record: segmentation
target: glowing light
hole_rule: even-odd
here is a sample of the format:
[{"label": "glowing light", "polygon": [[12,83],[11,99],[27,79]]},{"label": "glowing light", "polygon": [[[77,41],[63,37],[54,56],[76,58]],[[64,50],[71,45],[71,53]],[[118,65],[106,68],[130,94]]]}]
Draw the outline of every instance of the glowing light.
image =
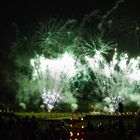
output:
[{"label": "glowing light", "polygon": [[77,133],[77,136],[79,136],[79,133]]},{"label": "glowing light", "polygon": [[83,118],[81,118],[81,121],[83,121]]},{"label": "glowing light", "polygon": [[54,91],[50,92],[52,91],[48,91],[47,94],[45,91],[42,95],[43,102],[46,106],[47,105],[48,110],[52,110],[55,104],[59,102],[61,99],[60,95],[58,95],[60,94]]},{"label": "glowing light", "polygon": [[101,91],[105,98],[104,97],[104,101],[108,104],[109,108],[105,107],[103,111],[107,111],[111,113],[116,111],[115,110],[118,108],[118,104],[121,100],[122,101],[126,104],[127,104],[132,101],[132,102],[136,102],[139,107],[140,105],[140,101],[139,103],[140,97],[139,91],[140,75],[140,67],[139,69],[140,63],[140,57],[132,58],[130,59],[126,53],[122,53],[119,55],[117,54],[117,50],[115,48],[115,52],[113,56],[112,61],[108,62],[98,50],[96,53],[93,57],[87,56],[85,56],[85,60],[86,60],[88,66],[92,69],[96,76],[96,83],[98,84]]},{"label": "glowing light", "polygon": [[73,132],[70,132],[70,136],[72,137],[73,136]]},{"label": "glowing light", "polygon": [[72,110],[76,110],[77,108],[76,100],[69,89],[69,82],[70,78],[75,76],[77,72],[76,61],[73,55],[66,52],[59,57],[55,59],[50,59],[46,58],[42,55],[43,56],[38,56],[37,54],[36,58],[32,59],[31,60],[31,64],[33,67],[33,79],[38,81],[39,90],[41,94],[43,101],[43,102],[49,110],[52,110],[57,103],[61,101],[70,103],[72,107]]},{"label": "glowing light", "polygon": [[70,127],[73,127],[72,123],[71,125],[70,123]]},{"label": "glowing light", "polygon": [[[103,108],[103,110],[111,113],[115,111],[118,107],[118,102],[123,101],[127,105],[130,101],[135,102],[140,106],[140,97],[139,93],[140,85],[140,57],[133,58],[129,58],[128,53],[122,53],[118,54],[115,48],[114,54],[110,60],[106,59],[109,54],[110,47],[110,43],[106,42],[100,37],[95,38],[90,42],[82,41],[84,42],[80,48],[82,52],[82,56],[86,63],[86,64],[81,64],[79,60],[71,53],[66,52],[54,58],[50,59],[45,57],[45,55],[36,55],[36,57],[30,60],[33,70],[32,77],[31,81],[25,79],[25,84],[30,82],[34,84],[34,89],[33,93],[38,93],[41,97],[45,106],[39,106],[42,108],[46,108],[51,111],[58,103],[62,102],[69,103],[73,112],[77,110],[78,106],[76,100],[76,98],[72,95],[74,94],[69,84],[72,77],[79,75],[81,71],[84,74],[83,78],[87,83],[89,79],[85,76],[86,74],[90,77],[89,73],[87,74],[87,70],[89,66],[95,76],[96,77],[91,80],[95,81],[98,89],[94,92],[98,95],[99,93],[103,99],[105,105],[98,104],[98,108]],[[48,36],[43,39],[44,45],[56,44],[58,43],[60,47],[58,39],[52,37],[53,32],[47,32]],[[24,101],[19,104],[22,108],[26,109],[26,105],[25,105]],[[66,33],[67,35],[71,35],[71,31],[67,30]],[[73,91],[76,92],[81,88],[77,88]],[[88,67],[85,69],[82,65],[86,65]],[[26,91],[26,88],[24,92],[29,92],[30,95],[30,90]],[[135,30],[139,30],[139,26],[138,28]],[[71,46],[73,47],[73,43]],[[29,87],[30,89],[33,87]]]},{"label": "glowing light", "polygon": [[[75,64],[76,62],[73,56],[67,53],[64,53],[63,55],[56,59],[48,59],[43,56],[44,55],[40,56],[38,56],[38,54],[36,59],[31,59],[31,65],[32,65],[34,69],[34,73],[33,76],[37,77],[41,75],[44,76],[45,76],[46,72],[49,72],[53,77],[55,74],[55,78],[59,78],[62,73],[62,72],[68,76],[69,78],[75,75],[76,73],[76,69]],[[37,73],[38,71],[39,73],[39,74]],[[38,60],[38,65],[37,63]],[[35,69],[36,68],[38,69]]]}]

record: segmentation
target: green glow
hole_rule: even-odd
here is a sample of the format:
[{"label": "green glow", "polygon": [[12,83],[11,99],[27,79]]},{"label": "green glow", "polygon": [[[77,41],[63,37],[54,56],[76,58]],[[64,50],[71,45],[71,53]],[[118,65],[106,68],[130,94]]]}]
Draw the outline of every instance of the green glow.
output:
[{"label": "green glow", "polygon": [[[80,27],[76,25],[76,20],[69,20],[65,22],[60,22],[55,20],[51,20],[46,26],[42,24],[39,30],[35,34],[32,42],[28,42],[28,37],[14,44],[16,49],[13,49],[13,59],[16,66],[15,78],[15,82],[18,86],[16,87],[17,97],[20,106],[25,109],[29,106],[29,107],[34,106],[44,108],[44,103],[50,112],[54,108],[60,103],[65,103],[70,104],[73,110],[79,107],[80,102],[87,110],[89,104],[96,104],[97,108],[101,108],[104,110],[113,112],[117,106],[118,101],[122,100],[126,106],[133,102],[140,106],[140,61],[140,57],[130,58],[127,53],[118,53],[117,49],[114,50],[114,54],[110,54],[111,50],[113,52],[113,46],[111,41],[107,41],[104,36],[100,33],[94,34],[94,36],[88,35],[88,32],[86,37],[83,35],[86,31],[86,29],[81,29],[83,22]],[[100,31],[102,32],[103,27],[99,27]],[[105,21],[101,21],[102,26]],[[138,27],[134,30],[139,31]],[[86,104],[87,106],[83,105]]]},{"label": "green glow", "polygon": [[[117,108],[117,104],[120,99],[125,103],[123,104],[128,104],[131,102],[136,102],[138,106],[140,104],[139,100],[140,96],[139,92],[140,84],[139,86],[140,78],[140,67],[139,69],[140,61],[140,57],[132,58],[130,59],[126,53],[122,53],[119,55],[117,54],[117,50],[115,48],[115,51],[112,61],[108,62],[99,51],[94,56],[94,57],[85,56],[85,57],[87,63],[91,68],[95,74],[96,76],[96,81],[99,86],[101,91],[104,96],[104,101],[108,104],[110,104],[110,111],[115,111],[115,108]],[[107,107],[105,107],[105,110],[107,110]],[[116,69],[116,67],[117,65],[118,69]],[[118,56],[119,56],[118,60],[117,57]]]}]

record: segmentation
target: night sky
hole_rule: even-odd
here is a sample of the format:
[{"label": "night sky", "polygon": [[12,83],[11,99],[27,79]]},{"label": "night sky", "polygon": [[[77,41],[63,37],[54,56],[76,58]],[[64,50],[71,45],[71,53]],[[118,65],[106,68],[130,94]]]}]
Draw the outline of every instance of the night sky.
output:
[{"label": "night sky", "polygon": [[[58,17],[63,19],[66,18],[75,18],[79,20],[83,18],[83,17],[96,9],[100,9],[103,13],[110,9],[115,4],[116,0],[65,0],[58,0],[60,1],[54,0],[35,1],[31,0],[13,1],[3,0],[0,5],[0,20],[1,27],[0,25],[1,38],[1,42],[6,43],[8,38],[10,40],[14,35],[15,29],[14,24],[17,24],[19,27],[21,32],[23,32],[35,24],[41,21],[46,21],[51,17]],[[138,0],[125,0],[125,3],[121,4],[121,6],[123,10],[122,11],[130,16],[139,16],[139,7]]]},{"label": "night sky", "polygon": [[[64,0],[50,0],[42,1],[40,0],[36,1],[30,0],[22,1],[24,0],[14,1],[2,0],[0,3],[0,65],[0,71],[2,71],[0,74],[0,93],[4,91],[5,90],[5,86],[3,81],[6,81],[5,77],[6,73],[4,71],[3,67],[6,69],[10,63],[8,61],[7,63],[7,58],[8,54],[7,53],[9,50],[10,42],[14,40],[16,35],[15,23],[18,27],[21,33],[25,34],[31,29],[36,27],[34,26],[41,22],[49,20],[52,16],[52,18],[55,17],[62,19],[73,18],[78,20],[82,20],[83,17],[88,14],[97,9],[98,9],[103,13],[105,13],[114,6],[116,0]],[[122,14],[126,17],[138,18],[139,20],[140,15],[139,0],[125,0],[125,2],[121,4],[121,5],[118,10],[117,17],[122,16]],[[10,91],[5,91],[9,94]],[[11,95],[9,98],[13,97]],[[6,97],[6,93],[5,96],[3,97]]]},{"label": "night sky", "polygon": [[89,14],[92,10],[94,10],[98,8],[104,8],[104,6],[105,4],[107,8],[112,6],[114,2],[113,0],[106,0],[108,1],[106,4],[100,0],[98,1],[99,0],[94,1],[94,0],[79,1],[75,2],[74,0],[68,0],[64,1],[60,0],[60,1],[53,0],[35,1],[31,0],[27,1],[8,1],[2,0],[0,6],[0,24],[1,40],[1,44],[2,42],[5,43],[1,45],[2,48],[4,44],[13,37],[15,30],[15,28],[13,24],[15,23],[19,26],[21,33],[22,31],[24,32],[28,27],[33,25],[41,21],[45,21],[49,18],[51,17],[70,18],[82,18],[85,14]]}]

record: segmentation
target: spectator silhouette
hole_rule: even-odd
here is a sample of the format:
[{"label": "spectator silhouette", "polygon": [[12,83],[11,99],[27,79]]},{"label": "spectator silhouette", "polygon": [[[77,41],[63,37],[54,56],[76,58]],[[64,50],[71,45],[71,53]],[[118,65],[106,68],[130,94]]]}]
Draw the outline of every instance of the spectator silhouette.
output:
[{"label": "spectator silhouette", "polygon": [[37,139],[38,129],[39,125],[38,127],[38,122],[35,116],[33,115],[30,121],[30,139],[36,140]]},{"label": "spectator silhouette", "polygon": [[29,140],[31,138],[29,136],[31,128],[30,130],[30,128],[29,117],[27,115],[23,120],[22,125],[23,129],[22,127],[22,140]]},{"label": "spectator silhouette", "polygon": [[87,125],[87,129],[90,131],[94,131],[94,128],[92,123],[90,122],[92,121],[88,121]]},{"label": "spectator silhouette", "polygon": [[123,104],[124,103],[120,102],[118,104],[118,110],[122,115],[123,111]]},{"label": "spectator silhouette", "polygon": [[125,140],[126,138],[126,128],[124,124],[123,120],[120,119],[118,125],[118,131],[117,136],[119,140]]},{"label": "spectator silhouette", "polygon": [[136,133],[136,135],[140,140],[140,108],[137,112],[137,113],[134,118],[134,129]]}]

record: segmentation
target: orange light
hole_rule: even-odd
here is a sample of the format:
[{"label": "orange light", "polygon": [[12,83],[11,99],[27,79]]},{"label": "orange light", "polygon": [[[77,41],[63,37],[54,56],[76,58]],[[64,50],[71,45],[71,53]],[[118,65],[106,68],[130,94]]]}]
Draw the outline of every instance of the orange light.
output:
[{"label": "orange light", "polygon": [[77,133],[77,136],[79,136],[79,133]]},{"label": "orange light", "polygon": [[70,136],[72,137],[73,136],[73,132],[70,132]]},{"label": "orange light", "polygon": [[70,123],[70,127],[73,127],[72,123],[71,125]]}]

